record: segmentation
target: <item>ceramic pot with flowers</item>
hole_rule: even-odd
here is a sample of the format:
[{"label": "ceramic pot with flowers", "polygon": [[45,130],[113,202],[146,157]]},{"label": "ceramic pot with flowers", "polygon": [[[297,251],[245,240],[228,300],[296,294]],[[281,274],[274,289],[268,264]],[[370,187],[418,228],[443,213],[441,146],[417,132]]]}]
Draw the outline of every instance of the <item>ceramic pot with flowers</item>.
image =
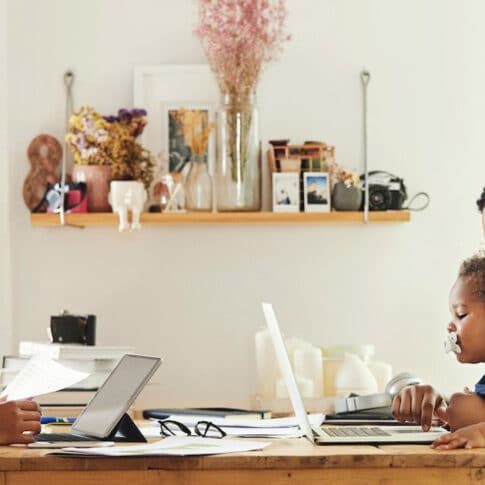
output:
[{"label": "ceramic pot with flowers", "polygon": [[88,212],[111,212],[111,207],[108,201],[108,196],[110,188],[111,174],[111,168],[107,165],[82,165],[74,164],[72,172],[72,180],[75,182],[82,182],[86,183],[87,195],[87,208]]},{"label": "ceramic pot with flowers", "polygon": [[108,200],[109,187],[112,179],[121,180],[140,181],[148,188],[153,178],[153,162],[151,154],[135,140],[142,132],[146,122],[146,112],[141,109],[119,109],[117,116],[102,116],[91,107],[84,106],[70,118],[66,140],[74,155],[75,164],[72,173],[72,177],[75,182],[85,182],[87,186],[88,212],[107,212],[111,210]]}]

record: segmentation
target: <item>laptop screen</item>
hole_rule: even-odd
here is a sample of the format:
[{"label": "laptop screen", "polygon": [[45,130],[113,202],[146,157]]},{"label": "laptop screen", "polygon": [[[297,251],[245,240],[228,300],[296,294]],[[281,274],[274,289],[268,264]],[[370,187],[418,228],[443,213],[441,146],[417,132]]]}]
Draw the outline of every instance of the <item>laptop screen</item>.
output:
[{"label": "laptop screen", "polygon": [[274,312],[273,307],[270,303],[262,303],[263,311],[269,332],[275,349],[275,353],[280,367],[281,372],[285,381],[290,399],[302,433],[312,442],[314,442],[314,436],[304,406],[291,365],[286,347]]},{"label": "laptop screen", "polygon": [[107,438],[159,366],[161,362],[160,358],[146,356],[126,354],[122,358],[95,395],[91,400],[72,426],[72,432],[99,438]]}]

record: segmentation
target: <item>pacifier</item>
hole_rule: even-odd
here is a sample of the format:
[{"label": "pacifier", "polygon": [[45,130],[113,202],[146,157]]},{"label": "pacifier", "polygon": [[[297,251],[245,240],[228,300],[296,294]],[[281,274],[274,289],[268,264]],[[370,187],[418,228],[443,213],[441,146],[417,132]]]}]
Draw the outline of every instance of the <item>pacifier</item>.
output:
[{"label": "pacifier", "polygon": [[448,333],[444,342],[445,353],[453,352],[456,354],[460,354],[462,350],[461,349],[459,345],[457,343],[458,338],[457,337],[457,333],[455,332],[451,332],[449,333]]}]

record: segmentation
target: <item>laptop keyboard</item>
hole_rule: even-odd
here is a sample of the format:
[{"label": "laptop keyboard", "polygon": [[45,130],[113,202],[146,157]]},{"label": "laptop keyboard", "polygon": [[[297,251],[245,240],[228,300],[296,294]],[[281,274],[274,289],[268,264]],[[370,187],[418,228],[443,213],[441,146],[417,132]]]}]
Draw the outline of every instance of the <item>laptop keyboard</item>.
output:
[{"label": "laptop keyboard", "polygon": [[392,435],[378,427],[355,427],[345,426],[339,427],[336,426],[332,427],[323,427],[320,429],[329,436],[334,437],[371,437],[388,436]]},{"label": "laptop keyboard", "polygon": [[93,438],[84,437],[82,436],[78,436],[68,433],[40,433],[35,436],[35,441],[46,442],[72,442],[89,441],[93,441]]}]

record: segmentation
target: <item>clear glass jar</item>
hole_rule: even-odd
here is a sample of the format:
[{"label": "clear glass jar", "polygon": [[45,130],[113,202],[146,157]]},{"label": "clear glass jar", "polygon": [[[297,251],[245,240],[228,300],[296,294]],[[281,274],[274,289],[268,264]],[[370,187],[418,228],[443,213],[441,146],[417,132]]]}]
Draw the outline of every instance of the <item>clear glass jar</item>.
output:
[{"label": "clear glass jar", "polygon": [[215,173],[216,206],[218,211],[261,211],[261,153],[258,128],[258,116],[254,95],[231,95],[227,94],[222,97],[217,120],[217,147]]},{"label": "clear glass jar", "polygon": [[191,158],[191,165],[185,183],[186,207],[189,211],[212,211],[212,183],[205,158],[202,156],[193,155]]}]

